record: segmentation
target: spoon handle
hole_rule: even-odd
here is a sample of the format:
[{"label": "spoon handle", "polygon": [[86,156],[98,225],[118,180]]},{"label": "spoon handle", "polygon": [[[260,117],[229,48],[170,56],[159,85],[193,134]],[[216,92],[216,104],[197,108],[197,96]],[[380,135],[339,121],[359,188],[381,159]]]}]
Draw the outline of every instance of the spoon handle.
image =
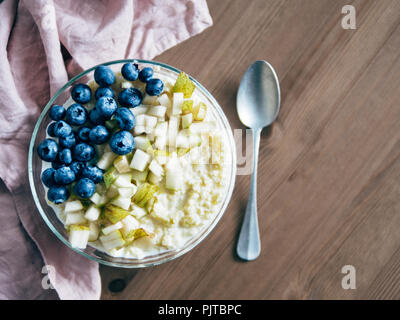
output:
[{"label": "spoon handle", "polygon": [[260,134],[262,129],[258,128],[256,129],[252,129],[253,137],[253,168],[251,186],[246,210],[237,245],[237,253],[240,258],[248,261],[255,260],[259,256],[261,249],[259,232],[257,214],[257,173],[258,155],[260,140]]}]

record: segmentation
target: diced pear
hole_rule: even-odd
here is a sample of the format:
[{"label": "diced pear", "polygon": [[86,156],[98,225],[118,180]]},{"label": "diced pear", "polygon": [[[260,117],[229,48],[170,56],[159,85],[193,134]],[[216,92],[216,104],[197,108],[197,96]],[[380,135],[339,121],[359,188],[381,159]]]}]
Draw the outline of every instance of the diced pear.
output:
[{"label": "diced pear", "polygon": [[88,226],[71,225],[69,228],[69,243],[70,241],[72,247],[74,248],[78,248],[82,249],[86,248],[89,238],[90,230]]},{"label": "diced pear", "polygon": [[132,180],[136,182],[136,184],[146,181],[149,171],[148,169],[147,169],[143,171],[133,170],[132,171]]},{"label": "diced pear", "polygon": [[145,124],[146,114],[140,114],[136,116],[135,121],[135,125],[144,126],[145,126]]},{"label": "diced pear", "polygon": [[106,201],[105,197],[100,195],[100,194],[96,192],[90,197],[90,201],[93,202],[96,206],[100,206],[105,204],[106,202]]},{"label": "diced pear", "polygon": [[166,135],[162,136],[157,136],[155,140],[154,146],[158,149],[165,149],[165,148],[167,144],[168,136]]},{"label": "diced pear", "polygon": [[104,173],[103,178],[105,184],[107,189],[113,184],[116,179],[117,179],[118,175],[117,171],[114,166],[112,166]]},{"label": "diced pear", "polygon": [[116,230],[106,235],[101,236],[99,237],[102,244],[106,251],[108,251],[115,248],[122,247],[125,243],[125,241],[122,236],[119,230]]},{"label": "diced pear", "polygon": [[65,226],[66,225],[75,225],[84,224],[88,221],[85,218],[83,213],[81,212],[73,212],[66,214]]},{"label": "diced pear", "polygon": [[146,127],[143,125],[135,125],[134,129],[133,130],[133,135],[136,136],[140,135],[146,132]]},{"label": "diced pear", "polygon": [[184,97],[189,99],[192,95],[192,94],[195,89],[195,85],[184,72],[181,72],[178,77],[172,89],[172,92],[180,92],[184,93]]},{"label": "diced pear", "polygon": [[125,210],[128,210],[130,206],[131,202],[131,199],[129,198],[124,198],[120,196],[119,196],[112,200],[111,203],[112,204],[121,208]]},{"label": "diced pear", "polygon": [[150,183],[157,185],[159,185],[162,180],[163,177],[162,176],[158,176],[156,175],[152,172],[150,172],[147,179]]},{"label": "diced pear", "polygon": [[189,145],[191,148],[200,146],[202,141],[200,135],[198,134],[193,134],[189,135]]},{"label": "diced pear", "polygon": [[91,205],[86,211],[84,216],[87,220],[91,221],[95,221],[98,220],[99,216],[100,216],[101,210],[97,207],[95,205]]},{"label": "diced pear", "polygon": [[202,122],[192,123],[190,129],[192,133],[207,133],[211,132],[216,129],[216,123],[213,121],[209,121],[205,122]]},{"label": "diced pear", "polygon": [[132,184],[130,185],[132,186],[126,187],[118,188],[118,192],[121,197],[124,198],[130,198],[136,193],[137,189],[136,185]]},{"label": "diced pear", "polygon": [[116,223],[106,227],[102,229],[102,233],[105,235],[109,234],[114,231],[121,229],[123,226],[122,222],[120,221]]},{"label": "diced pear", "polygon": [[148,110],[149,107],[147,106],[140,105],[140,106],[133,108],[130,109],[132,113],[133,113],[136,118],[136,124],[138,124],[137,121],[139,119],[137,119],[139,115],[145,114]]},{"label": "diced pear", "polygon": [[164,170],[160,164],[154,159],[150,162],[149,166],[149,170],[155,175],[158,176],[162,176],[164,174]]},{"label": "diced pear", "polygon": [[64,212],[66,213],[70,212],[79,211],[83,209],[84,209],[82,204],[81,201],[77,200],[73,200],[75,201],[67,201],[65,204]]},{"label": "diced pear", "polygon": [[167,163],[169,155],[168,151],[164,150],[155,150],[154,155],[155,158],[160,165],[163,165]]},{"label": "diced pear", "polygon": [[89,225],[90,232],[89,235],[89,241],[96,241],[98,239],[99,233],[99,227],[97,222],[91,222]]},{"label": "diced pear", "polygon": [[155,116],[148,115],[144,115],[145,119],[145,127],[148,128],[155,128],[156,125],[158,121],[158,118]]},{"label": "diced pear", "polygon": [[127,217],[122,220],[121,221],[122,225],[123,225],[121,229],[122,235],[125,237],[129,232],[138,228],[139,226],[139,222],[133,216],[129,215]]},{"label": "diced pear", "polygon": [[136,149],[140,149],[145,152],[146,152],[153,147],[152,146],[149,139],[145,136],[136,136],[135,138],[134,136],[135,147]]},{"label": "diced pear", "polygon": [[114,161],[113,163],[114,167],[118,170],[119,173],[125,173],[130,172],[130,169],[128,160],[126,155],[121,155],[123,156],[118,156]]},{"label": "diced pear", "polygon": [[146,182],[141,185],[133,198],[133,201],[140,207],[144,207],[148,201],[152,198],[159,188],[158,186],[150,184]]},{"label": "diced pear", "polygon": [[177,152],[178,157],[180,157],[184,155],[190,151],[190,148],[179,148],[178,147]]},{"label": "diced pear", "polygon": [[147,153],[139,149],[137,149],[134,154],[130,165],[131,168],[140,171],[144,171],[149,163],[151,158],[151,156]]},{"label": "diced pear", "polygon": [[151,96],[147,94],[146,93],[142,101],[143,106],[144,105],[156,105],[158,101],[157,96]]},{"label": "diced pear", "polygon": [[126,241],[131,242],[134,240],[147,236],[152,236],[147,231],[142,228],[137,228],[139,229],[131,230],[131,231],[127,233],[125,237]]},{"label": "diced pear", "polygon": [[188,129],[192,123],[193,121],[193,117],[192,113],[187,113],[189,114],[186,114],[181,117],[181,121],[182,129]]},{"label": "diced pear", "polygon": [[168,131],[168,122],[158,122],[156,126],[154,132],[155,136],[157,137],[162,136],[166,136]]},{"label": "diced pear", "polygon": [[120,221],[126,217],[129,213],[128,211],[121,208],[117,206],[112,204],[108,204],[104,209],[104,217],[114,224]]},{"label": "diced pear", "polygon": [[187,134],[186,133],[181,131],[181,132],[178,133],[176,140],[176,147],[179,148],[189,148],[190,146],[189,138]]},{"label": "diced pear", "polygon": [[168,145],[173,148],[176,147],[176,137],[178,132],[179,122],[178,117],[174,117],[172,116],[169,121],[168,130]]},{"label": "diced pear", "polygon": [[148,115],[156,117],[160,119],[164,119],[166,113],[167,107],[160,105],[158,106],[156,106],[150,107],[147,113]]},{"label": "diced pear", "polygon": [[170,106],[171,108],[171,103],[170,99],[168,95],[164,93],[165,94],[163,94],[157,98],[158,101],[160,105],[164,106],[168,109]]},{"label": "diced pear", "polygon": [[179,163],[176,159],[173,159],[169,160],[166,166],[166,188],[170,190],[176,191],[180,189],[181,189],[183,181],[182,177],[183,178],[181,170]]},{"label": "diced pear", "polygon": [[147,211],[145,209],[138,206],[133,203],[131,205],[131,209],[130,213],[135,217],[138,219],[139,219],[147,215]]},{"label": "diced pear", "polygon": [[118,187],[114,185],[111,185],[107,191],[106,195],[107,199],[111,199],[115,198],[118,194]]},{"label": "diced pear", "polygon": [[198,121],[202,121],[206,117],[207,111],[207,106],[205,103],[201,102],[196,106],[194,107],[193,112],[193,116],[194,120]]},{"label": "diced pear", "polygon": [[130,173],[122,173],[124,174],[119,174],[115,181],[113,183],[115,186],[120,187],[130,187],[131,185],[132,174]]},{"label": "diced pear", "polygon": [[189,99],[188,100],[184,100],[182,104],[182,112],[184,115],[192,113],[193,108],[193,104],[194,104],[193,100]]},{"label": "diced pear", "polygon": [[176,92],[174,93],[173,94],[173,101],[172,106],[171,115],[178,115],[182,113],[182,107],[184,99],[184,94],[181,92]]},{"label": "diced pear", "polygon": [[100,158],[97,164],[98,167],[103,170],[107,170],[112,164],[117,155],[112,152],[105,152]]}]

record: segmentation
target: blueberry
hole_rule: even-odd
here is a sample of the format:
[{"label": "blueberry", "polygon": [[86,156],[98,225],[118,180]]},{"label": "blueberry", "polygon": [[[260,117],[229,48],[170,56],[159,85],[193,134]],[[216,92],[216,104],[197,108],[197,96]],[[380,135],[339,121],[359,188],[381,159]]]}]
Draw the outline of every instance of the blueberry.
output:
[{"label": "blueberry", "polygon": [[64,118],[66,111],[64,107],[59,105],[53,105],[50,110],[50,111],[49,115],[52,120],[56,121],[61,120]]},{"label": "blueberry", "polygon": [[99,87],[95,92],[95,96],[96,100],[97,100],[102,97],[105,96],[105,97],[109,97],[113,98],[114,96],[114,91],[109,87]]},{"label": "blueberry", "polygon": [[70,164],[71,171],[72,170],[74,172],[76,177],[80,177],[83,169],[85,167],[85,163],[77,161],[75,161]]},{"label": "blueberry", "polygon": [[91,129],[87,127],[82,127],[78,130],[77,135],[80,141],[84,142],[88,142],[89,140],[89,133]]},{"label": "blueberry", "polygon": [[59,152],[58,156],[59,160],[60,163],[64,163],[64,164],[68,165],[72,163],[72,153],[70,149],[66,148]]},{"label": "blueberry", "polygon": [[76,138],[74,133],[71,133],[71,134],[64,138],[59,138],[59,142],[60,146],[64,148],[68,148],[70,149],[74,146],[76,145]]},{"label": "blueberry", "polygon": [[52,162],[52,168],[56,169],[56,170],[62,167],[63,167],[67,166],[63,163],[61,163],[57,158],[56,160]]},{"label": "blueberry", "polygon": [[130,130],[134,127],[136,122],[135,118],[133,114],[128,108],[127,108],[122,107],[118,108],[115,114],[115,119],[120,129],[125,130]]},{"label": "blueberry", "polygon": [[91,100],[92,94],[90,87],[86,84],[79,83],[75,85],[74,85],[71,91],[71,96],[74,101],[81,104],[85,104],[89,102]]},{"label": "blueberry", "polygon": [[50,162],[54,161],[56,159],[59,149],[57,142],[52,139],[46,139],[41,142],[37,148],[37,151],[40,158],[45,161]]},{"label": "blueberry", "polygon": [[115,112],[117,108],[118,107],[116,102],[113,98],[109,97],[100,97],[96,102],[96,109],[103,118],[107,120],[111,118],[111,117]]},{"label": "blueberry", "polygon": [[140,81],[147,83],[152,77],[154,73],[152,68],[148,67],[145,67],[140,71],[139,76]]},{"label": "blueberry", "polygon": [[102,181],[103,179],[103,171],[99,168],[96,166],[87,166],[82,169],[82,177],[87,178],[91,180],[95,183],[98,183]]},{"label": "blueberry", "polygon": [[163,82],[159,79],[154,78],[149,80],[146,85],[146,93],[147,93],[151,96],[158,96],[162,93],[164,86]]},{"label": "blueberry", "polygon": [[70,167],[66,166],[65,166],[56,170],[54,174],[54,180],[57,184],[62,185],[67,185],[71,183],[76,179],[75,174]]},{"label": "blueberry", "polygon": [[134,81],[138,79],[139,72],[138,67],[136,64],[131,63],[127,63],[122,66],[121,71],[122,75],[125,79],[130,81]]},{"label": "blueberry", "polygon": [[89,113],[89,118],[90,122],[96,125],[99,124],[104,124],[105,120],[106,120],[99,112],[96,108],[93,108]]},{"label": "blueberry", "polygon": [[101,125],[98,125],[96,126],[90,130],[89,137],[90,141],[94,144],[101,144],[105,143],[108,139],[109,137],[109,133],[106,127],[105,127]]},{"label": "blueberry", "polygon": [[77,161],[87,162],[93,159],[95,155],[95,150],[92,146],[85,143],[78,143],[73,149],[73,159]]},{"label": "blueberry", "polygon": [[84,124],[87,120],[88,114],[88,112],[85,107],[77,103],[75,103],[68,107],[67,111],[66,112],[66,122],[70,124],[71,125],[79,126]]},{"label": "blueberry", "polygon": [[127,131],[121,131],[114,133],[110,140],[110,144],[111,150],[115,153],[119,155],[124,155],[129,153],[133,150],[134,146],[134,139],[131,133]]},{"label": "blueberry", "polygon": [[81,178],[74,186],[74,190],[75,194],[82,198],[84,198],[86,199],[91,197],[95,191],[95,183],[91,180],[87,178]]},{"label": "blueberry", "polygon": [[55,127],[56,122],[51,122],[47,128],[47,134],[51,137],[55,137],[54,129]]},{"label": "blueberry", "polygon": [[109,86],[113,84],[115,80],[115,76],[113,72],[109,67],[103,65],[99,65],[95,70],[94,75],[95,80],[100,86],[104,87]]},{"label": "blueberry", "polygon": [[49,200],[54,203],[56,204],[60,204],[66,201],[69,197],[70,193],[68,189],[66,187],[62,186],[53,186],[48,190],[48,194],[47,195]]},{"label": "blueberry", "polygon": [[55,136],[60,138],[64,138],[68,136],[72,133],[72,129],[70,125],[64,121],[62,120],[58,120],[60,121],[57,121],[54,128],[54,132]]},{"label": "blueberry", "polygon": [[134,88],[130,88],[122,90],[118,96],[118,101],[122,107],[128,107],[130,108],[135,107],[141,104],[142,100],[143,99],[142,94],[138,89]]},{"label": "blueberry", "polygon": [[49,188],[56,185],[56,184],[54,180],[54,174],[56,170],[53,168],[46,168],[48,169],[44,170],[41,176],[41,179],[44,185]]}]

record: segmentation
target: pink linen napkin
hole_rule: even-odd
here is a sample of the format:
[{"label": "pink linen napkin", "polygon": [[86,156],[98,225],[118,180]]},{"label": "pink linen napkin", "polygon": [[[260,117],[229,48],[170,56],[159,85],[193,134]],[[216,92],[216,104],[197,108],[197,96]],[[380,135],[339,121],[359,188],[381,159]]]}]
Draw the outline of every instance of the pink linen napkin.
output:
[{"label": "pink linen napkin", "polygon": [[[124,58],[138,58],[151,59],[165,50],[209,27],[213,23],[205,0],[106,0],[102,1],[32,0],[18,1],[6,0],[0,3],[0,116],[0,177],[4,183],[0,185],[0,299],[26,299],[47,298],[76,299],[96,299],[100,298],[101,284],[97,264],[75,253],[64,245],[52,234],[38,213],[31,195],[27,174],[27,152],[34,125],[42,109],[50,98],[68,79],[84,69],[106,61]],[[55,272],[49,272],[48,276],[55,290],[46,290],[46,272],[42,269],[45,264],[53,266]],[[72,58],[66,63],[63,58],[60,42]]]}]

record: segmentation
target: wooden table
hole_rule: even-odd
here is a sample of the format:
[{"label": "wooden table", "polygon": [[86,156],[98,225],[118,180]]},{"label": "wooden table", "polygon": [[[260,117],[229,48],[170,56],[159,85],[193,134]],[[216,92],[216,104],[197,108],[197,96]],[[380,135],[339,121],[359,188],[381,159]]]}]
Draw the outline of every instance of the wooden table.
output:
[{"label": "wooden table", "polygon": [[[266,59],[275,67],[281,83],[282,103],[279,118],[272,128],[263,132],[260,151],[258,204],[262,249],[260,258],[250,263],[240,262],[233,252],[248,196],[250,176],[238,176],[232,200],[222,220],[204,242],[183,257],[163,265],[138,271],[101,267],[104,299],[325,299],[400,298],[400,26],[400,0],[285,0],[233,1],[209,0],[208,4],[215,25],[197,36],[169,50],[155,59],[185,70],[206,86],[221,104],[233,128],[243,128],[236,114],[236,93],[242,75],[252,62],[259,59]],[[357,16],[357,30],[342,29],[342,7],[347,4],[355,5]],[[356,290],[342,289],[343,265],[353,265],[356,271]]]}]

